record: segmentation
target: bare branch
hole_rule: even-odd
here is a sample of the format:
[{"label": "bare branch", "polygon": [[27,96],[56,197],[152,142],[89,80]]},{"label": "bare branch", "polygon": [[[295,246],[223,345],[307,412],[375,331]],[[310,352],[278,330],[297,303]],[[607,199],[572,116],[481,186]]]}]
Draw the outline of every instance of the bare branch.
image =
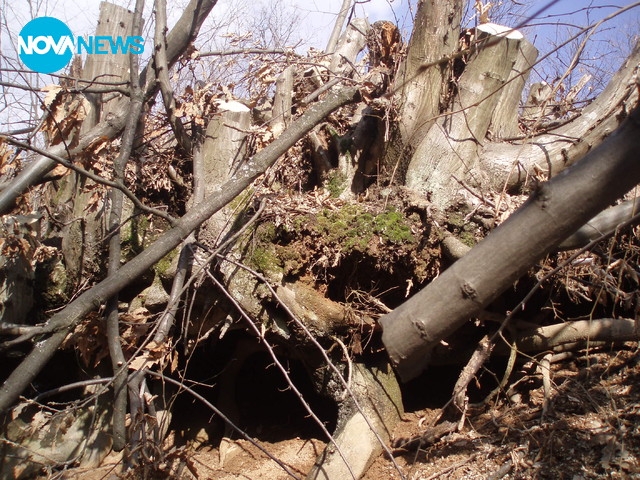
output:
[{"label": "bare branch", "polygon": [[164,234],[136,257],[120,268],[118,272],[99,283],[81,295],[48,320],[47,327],[55,333],[36,347],[12,373],[0,389],[0,412],[10,407],[52,356],[70,331],[87,313],[98,307],[157,262],[212,215],[236,197],[293,145],[329,114],[339,107],[354,101],[360,96],[356,87],[348,87],[330,95],[323,101],[312,106],[281,135],[269,145],[259,152],[244,166],[240,168],[236,177],[229,180],[199,205],[176,222],[175,226]]},{"label": "bare branch", "polygon": [[298,56],[293,50],[280,48],[271,49],[251,48],[239,48],[237,49],[232,49],[203,52],[198,52],[197,57],[199,58],[211,56],[220,56],[243,55],[253,54],[260,55],[278,54],[283,55],[289,55]]},{"label": "bare branch", "polygon": [[[53,154],[49,151],[30,145],[7,136],[0,135],[0,139],[25,150],[30,150],[72,170],[92,180],[97,183],[117,189],[123,192],[134,204],[137,208],[146,213],[152,214],[165,219],[172,225],[176,222],[175,218],[165,212],[143,204],[120,180],[111,181],[80,167],[60,156]],[[77,149],[72,149],[71,154],[78,154]]]},{"label": "bare branch", "polygon": [[[196,36],[203,22],[218,0],[191,0],[189,4],[167,38],[167,59],[170,68],[179,58]],[[56,166],[49,156],[41,156],[28,167],[24,169],[8,187],[0,192],[0,213],[6,213],[13,205],[17,197],[44,175]],[[128,109],[129,101],[124,98],[114,109],[111,115],[80,138],[76,151],[81,152],[98,139],[109,140],[120,134],[126,124],[129,113]],[[148,75],[149,64],[140,75],[142,85],[144,84],[145,98],[148,99],[154,96],[158,87],[153,76]],[[67,152],[63,145],[59,145],[48,150],[51,154],[67,158]]]},{"label": "bare branch", "polygon": [[176,140],[184,152],[188,154],[192,151],[192,142],[185,129],[181,121],[175,114],[176,105],[173,90],[170,85],[168,70],[169,70],[166,52],[166,32],[167,28],[166,19],[166,0],[156,0],[155,5],[155,32],[154,41],[155,47],[154,66],[157,79],[159,83],[165,109],[168,121],[175,135]]}]

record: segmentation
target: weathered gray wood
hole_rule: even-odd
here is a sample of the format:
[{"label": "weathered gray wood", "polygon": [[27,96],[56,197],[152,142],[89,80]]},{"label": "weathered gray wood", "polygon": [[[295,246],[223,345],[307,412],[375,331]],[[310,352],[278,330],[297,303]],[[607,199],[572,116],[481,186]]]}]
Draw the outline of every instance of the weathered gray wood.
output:
[{"label": "weathered gray wood", "polygon": [[590,342],[617,342],[636,341],[640,339],[640,323],[634,319],[605,318],[591,320],[573,321],[540,327],[520,332],[516,338],[516,344],[519,351],[528,352],[538,352],[552,349],[559,346],[571,344],[577,348],[588,348]]},{"label": "weathered gray wood", "polygon": [[524,86],[535,63],[538,55],[538,51],[531,42],[524,38],[519,42],[518,52],[507,82],[501,90],[499,99],[494,110],[489,128],[492,139],[498,139],[514,137],[520,134],[519,123],[519,114],[518,107],[521,101]]},{"label": "weathered gray wood", "polygon": [[539,121],[550,112],[551,109],[548,105],[551,95],[553,91],[553,87],[546,82],[543,81],[532,84],[529,90],[528,97],[522,112],[522,116],[524,120],[531,122]]},{"label": "weathered gray wood", "polygon": [[271,129],[274,137],[279,136],[291,122],[291,112],[293,103],[292,99],[294,83],[294,75],[295,71],[294,66],[289,66],[279,75],[276,81],[276,88],[273,103]]},{"label": "weathered gray wood", "polygon": [[[81,74],[84,80],[115,83],[128,81],[129,75],[129,60],[128,55],[88,55]],[[98,22],[95,32],[95,36],[127,36],[132,34],[133,13],[126,8],[102,0],[100,4],[100,13]],[[121,95],[106,94],[110,97],[107,101],[103,101],[104,94],[95,93],[86,95],[92,106],[84,121],[81,130],[81,134],[85,134],[115,109]]]},{"label": "weathered gray wood", "polygon": [[560,244],[558,248],[564,250],[574,249],[583,247],[592,241],[597,239],[604,235],[612,234],[619,225],[630,220],[640,212],[640,199],[633,199],[620,204],[603,211],[590,220],[578,230]]},{"label": "weathered gray wood", "polygon": [[[87,208],[94,194],[88,187],[95,186],[94,182],[72,171],[61,180],[53,204],[54,208],[58,209],[60,220],[65,226],[60,233],[62,241],[62,250],[68,277],[73,285],[77,286],[84,278],[102,270],[100,262],[102,243],[107,230],[104,198],[99,197],[92,209]],[[82,78],[86,80],[119,83],[129,81],[129,55],[89,55],[82,71]],[[132,34],[132,29],[134,14],[126,8],[106,2],[101,2],[99,19],[94,36],[126,36]],[[90,108],[80,127],[81,135],[85,135],[107,116],[115,112],[121,95],[114,97],[103,103],[103,94],[87,94]]]},{"label": "weathered gray wood", "polygon": [[638,98],[638,90],[634,80],[640,59],[640,44],[638,44],[624,64],[612,78],[603,92],[577,116],[572,120],[548,133],[529,138],[524,138],[518,142],[492,142],[484,144],[479,154],[481,161],[488,171],[489,177],[496,188],[515,188],[521,186],[533,173],[542,172],[554,176],[580,158],[617,128],[625,117],[630,105],[634,105]]},{"label": "weathered gray wood", "polygon": [[[241,167],[247,151],[246,139],[251,123],[251,110],[238,102],[232,102],[236,109],[242,111],[222,111],[208,123],[203,148],[203,173],[204,195],[208,196],[233,177],[234,173]],[[200,230],[197,238],[206,245],[214,246],[229,230],[237,213],[231,209],[223,208],[206,221]]]},{"label": "weathered gray wood", "polygon": [[462,0],[446,2],[420,2],[415,18],[413,31],[408,47],[406,59],[400,66],[394,85],[396,102],[400,106],[399,143],[396,147],[401,151],[407,148],[413,148],[423,137],[430,128],[439,112],[440,103],[447,76],[446,68],[437,62],[452,56],[457,51],[463,5]]},{"label": "weathered gray wood", "polygon": [[636,109],[618,131],[563,174],[540,186],[530,199],[505,222],[420,292],[380,320],[383,330],[383,341],[391,358],[403,379],[408,380],[418,375],[428,363],[431,349],[458,328],[511,285],[536,262],[595,215],[640,182],[640,143],[636,140],[640,134],[640,109]]},{"label": "weathered gray wood", "polygon": [[524,37],[518,32],[502,26],[491,24],[483,24],[478,27],[476,35],[481,43],[478,47],[477,53],[470,59],[458,82],[458,93],[453,103],[451,114],[443,117],[434,124],[418,145],[409,165],[406,176],[406,186],[430,194],[432,202],[437,206],[443,208],[455,199],[455,192],[461,188],[456,179],[469,180],[476,184],[481,183],[480,178],[472,176],[478,156],[477,152],[479,147],[484,141],[495,108],[500,98],[502,87],[510,75],[520,51],[520,44]]},{"label": "weathered gray wood", "polygon": [[366,44],[366,37],[369,26],[368,20],[361,18],[356,18],[350,22],[345,31],[340,38],[335,53],[331,56],[330,71],[341,76],[350,76],[354,73],[353,68],[356,62],[357,55],[363,50]]},{"label": "weathered gray wood", "polygon": [[[344,456],[340,456],[333,445],[328,445],[323,453],[318,458],[316,463],[307,476],[307,480],[340,480],[352,478],[351,471],[356,479],[362,477],[370,465],[382,451],[381,438],[386,444],[390,441],[393,430],[403,415],[401,393],[394,374],[389,365],[370,367],[360,364],[353,364],[353,373],[351,389],[363,412],[355,408],[350,399],[345,400],[341,408],[341,414],[334,438]],[[376,430],[380,439],[373,432],[369,424]]]},{"label": "weathered gray wood", "polygon": [[334,52],[341,35],[343,26],[350,8],[352,0],[343,0],[341,8],[337,16],[332,32],[325,49],[325,53],[330,54]]}]

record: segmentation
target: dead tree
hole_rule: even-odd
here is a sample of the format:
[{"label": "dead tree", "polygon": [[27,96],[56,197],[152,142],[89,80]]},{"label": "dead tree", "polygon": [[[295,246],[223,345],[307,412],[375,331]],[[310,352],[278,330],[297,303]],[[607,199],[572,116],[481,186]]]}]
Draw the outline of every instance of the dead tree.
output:
[{"label": "dead tree", "polygon": [[[594,239],[593,229],[611,231],[634,214],[635,202],[586,223],[640,182],[640,169],[633,160],[638,156],[637,68],[640,52],[637,47],[600,96],[575,116],[551,120],[540,91],[539,105],[523,110],[527,120],[519,124],[519,100],[538,51],[518,30],[485,22],[470,31],[461,31],[464,2],[419,2],[412,35],[405,46],[394,24],[353,19],[340,36],[333,36],[326,53],[304,58],[285,50],[286,60],[265,89],[269,98],[237,99],[229,91],[202,93],[208,114],[194,115],[191,127],[183,122],[168,73],[186,51],[216,1],[192,1],[166,39],[165,3],[156,2],[156,49],[151,63],[139,73],[132,63],[125,97],[108,106],[110,114],[85,123],[71,146],[52,145],[0,191],[0,212],[9,212],[17,198],[59,164],[111,189],[109,275],[99,277],[107,261],[94,269],[96,283],[50,317],[43,326],[24,331],[5,324],[1,332],[17,332],[20,336],[3,344],[6,349],[39,336],[36,345],[0,387],[0,412],[11,408],[77,325],[100,306],[108,305],[112,370],[120,392],[127,381],[133,388],[130,403],[134,418],[143,407],[145,366],[152,352],[174,348],[172,335],[182,293],[191,284],[215,299],[206,306],[224,304],[243,320],[231,323],[226,311],[211,321],[221,338],[229,328],[247,330],[257,343],[278,343],[304,359],[316,386],[340,405],[337,431],[327,434],[328,445],[307,478],[359,478],[377,454],[386,449],[392,430],[403,411],[397,382],[387,359],[362,354],[361,331],[376,339],[382,326],[382,343],[403,380],[421,373],[435,347],[506,289],[543,256],[558,246],[568,248]],[[193,179],[182,217],[148,206],[124,187],[124,170],[142,124],[151,121],[141,113],[160,91],[172,149],[191,165]],[[118,294],[178,247],[170,293],[163,296],[166,308],[133,359],[119,355]],[[485,192],[503,196],[515,191],[531,193],[528,201],[479,245],[469,250],[458,246],[442,223],[449,213],[464,206],[480,210]],[[164,219],[164,231],[121,265],[119,229],[124,195],[141,211]],[[374,311],[355,311],[335,292],[353,276],[370,281],[371,272],[358,272],[359,262],[385,275],[388,288],[415,294],[394,310],[358,284],[348,286]],[[122,134],[113,180],[107,180],[72,163],[99,141],[107,143]],[[557,340],[555,329],[539,329],[519,339],[523,348],[541,348]],[[605,321],[604,337],[633,338],[636,333],[626,321],[622,326]],[[119,397],[115,448],[125,446],[123,399]],[[439,246],[458,261],[441,273]],[[81,278],[81,254],[70,253],[69,270]],[[76,194],[73,215],[84,219],[85,198]],[[295,181],[283,186],[285,174],[291,163]],[[125,370],[135,361],[136,374],[126,379]],[[555,339],[537,342],[529,337],[549,334]],[[19,140],[6,137],[7,143],[26,148]],[[181,180],[168,167],[167,175],[178,184]],[[369,58],[358,60],[363,48],[368,47]],[[190,88],[192,99],[201,94],[198,87]],[[343,261],[351,271],[335,270]],[[335,31],[341,32],[344,15],[340,17]],[[24,317],[26,313],[13,311],[10,318]],[[417,294],[416,283],[429,284]],[[144,437],[134,431],[127,441]],[[294,216],[306,208],[309,217]],[[501,213],[495,204],[492,221]],[[273,363],[282,366],[271,348]],[[180,333],[189,338],[189,324]]]}]

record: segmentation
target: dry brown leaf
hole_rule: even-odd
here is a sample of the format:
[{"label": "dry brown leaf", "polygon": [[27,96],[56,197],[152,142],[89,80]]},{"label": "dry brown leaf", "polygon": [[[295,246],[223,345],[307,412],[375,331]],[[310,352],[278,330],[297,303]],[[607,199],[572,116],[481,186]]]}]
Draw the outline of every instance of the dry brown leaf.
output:
[{"label": "dry brown leaf", "polygon": [[56,99],[59,93],[64,89],[59,85],[52,84],[45,86],[40,91],[47,92],[43,101],[45,107],[49,108]]},{"label": "dry brown leaf", "polygon": [[138,356],[133,359],[129,364],[129,368],[136,371],[156,365],[163,364],[166,359],[171,352],[171,347],[169,343],[164,343],[158,344],[154,341],[150,341],[147,348]]}]

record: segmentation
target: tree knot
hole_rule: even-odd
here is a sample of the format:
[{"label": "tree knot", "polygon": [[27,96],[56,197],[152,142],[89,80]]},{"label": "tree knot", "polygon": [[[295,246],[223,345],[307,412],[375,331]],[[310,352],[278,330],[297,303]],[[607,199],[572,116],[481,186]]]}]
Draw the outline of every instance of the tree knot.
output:
[{"label": "tree knot", "polygon": [[473,300],[478,297],[477,296],[477,292],[475,288],[468,283],[466,282],[462,284],[461,288],[461,292],[464,298]]}]

